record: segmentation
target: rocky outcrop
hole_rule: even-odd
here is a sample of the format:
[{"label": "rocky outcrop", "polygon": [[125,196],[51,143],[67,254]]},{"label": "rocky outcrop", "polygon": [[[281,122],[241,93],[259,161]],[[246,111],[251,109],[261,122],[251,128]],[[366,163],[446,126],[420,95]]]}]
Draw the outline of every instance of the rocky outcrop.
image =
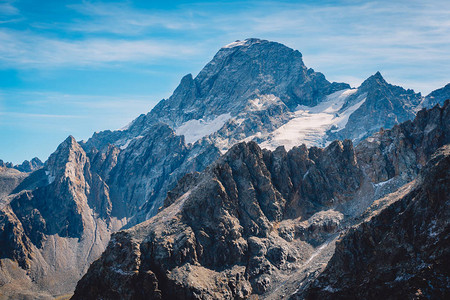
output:
[{"label": "rocky outcrop", "polygon": [[13,163],[7,162],[6,163],[2,160],[0,158],[0,168],[13,168],[21,172],[25,172],[28,173],[36,170],[42,167],[43,165],[42,161],[38,158],[36,157],[34,158],[30,160],[32,161],[25,160],[22,164],[18,165],[14,165]]},{"label": "rocky outcrop", "polygon": [[[78,284],[73,299],[118,298],[131,299],[143,297],[139,287],[145,286],[154,298],[199,299],[244,299],[256,294],[269,299],[283,298],[293,294],[300,295],[323,270],[334,251],[334,244],[340,232],[345,232],[347,227],[360,222],[366,208],[390,190],[382,191],[385,178],[366,175],[369,165],[367,159],[372,153],[353,148],[351,141],[336,141],[324,149],[316,148],[296,147],[287,152],[282,147],[274,151],[262,150],[254,142],[237,144],[215,163],[202,172],[185,177],[166,199],[165,208],[153,218],[128,230],[114,234],[108,248]],[[404,153],[404,149],[423,147],[436,132],[424,129],[439,126],[444,137],[450,130],[440,118],[430,116],[448,114],[450,103],[446,102],[445,106],[420,113],[415,120],[397,127],[414,129],[416,139],[409,146],[402,142],[403,137],[395,127],[390,133],[383,131],[379,133],[393,137],[390,147],[397,149],[397,153]],[[387,180],[402,182],[402,172],[389,174]],[[444,139],[434,139],[436,149],[449,141]],[[411,168],[416,166],[420,158],[415,156],[416,160],[405,161]],[[402,160],[393,160],[392,164],[401,171]],[[422,150],[425,160],[432,155],[426,150]],[[403,189],[406,193],[412,189],[410,183]],[[376,167],[380,160],[374,159],[370,162]],[[359,157],[366,159],[359,164]],[[391,183],[394,190],[399,187]]]},{"label": "rocky outcrop", "polygon": [[355,93],[348,98],[341,110],[354,105],[359,107],[349,117],[348,121],[344,129],[334,133],[330,131],[328,139],[337,139],[347,138],[352,140],[357,143],[376,132],[381,128],[391,128],[395,125],[414,118],[417,108],[423,99],[420,93],[416,93],[412,90],[406,90],[401,87],[392,85],[386,82],[380,73],[377,72],[362,83]]},{"label": "rocky outcrop", "polygon": [[[265,293],[274,275],[299,266],[308,257],[300,251],[303,247],[307,253],[312,251],[312,246],[305,241],[289,237],[289,233],[279,234],[276,226],[288,215],[305,220],[326,207],[334,207],[334,202],[343,201],[359,187],[361,174],[355,163],[354,151],[350,142],[336,142],[325,149],[295,149],[287,153],[281,148],[275,153],[261,150],[255,142],[237,144],[223,157],[201,174],[189,176],[171,193],[165,208],[157,216],[127,231],[113,235],[110,245],[101,259],[93,264],[90,271],[79,284],[74,299],[86,299],[102,297],[135,299],[143,296],[140,290],[134,287],[145,285],[156,296],[179,299],[200,297],[223,298],[246,298],[252,293]],[[338,172],[348,163],[354,163],[355,168],[347,168],[345,178]],[[295,167],[293,161],[306,166],[303,170]],[[341,187],[330,194],[330,185]],[[197,182],[186,191],[187,182]],[[112,263],[118,260],[125,263],[118,265]],[[328,228],[329,232],[333,234],[333,228]],[[290,210],[296,205],[295,211]]]},{"label": "rocky outcrop", "polygon": [[427,108],[433,107],[437,104],[442,105],[444,104],[445,100],[450,99],[450,83],[444,87],[436,90],[432,92],[428,95],[425,98],[422,104],[422,107]]},{"label": "rocky outcrop", "polygon": [[[96,178],[97,174],[90,171],[90,163],[86,153],[71,135],[58,148],[50,157],[42,170],[35,171],[30,177],[41,177],[22,181],[24,187],[39,183],[33,190],[24,190],[9,196],[0,210],[0,238],[2,242],[0,257],[5,269],[0,275],[0,282],[11,284],[18,280],[8,277],[18,265],[27,272],[26,277],[34,283],[24,289],[44,290],[53,295],[70,292],[80,275],[84,273],[89,264],[100,255],[109,239],[110,233],[120,227],[117,220],[111,218],[107,210],[109,200],[107,186]],[[17,297],[23,290],[17,288],[13,297]],[[2,292],[9,294],[5,287]]]},{"label": "rocky outcrop", "polygon": [[16,169],[22,172],[32,172],[44,166],[43,162],[38,158],[36,157],[32,159],[31,160],[31,161],[26,160],[21,164],[13,167]]},{"label": "rocky outcrop", "polygon": [[370,216],[361,224],[352,228],[336,245],[336,251],[326,269],[303,295],[297,295],[301,298],[311,299],[397,299],[401,298],[414,299],[445,299],[449,297],[450,273],[449,259],[450,255],[450,221],[449,209],[450,203],[450,146],[446,146],[438,151],[421,171],[413,189],[407,194],[392,200],[388,207]]},{"label": "rocky outcrop", "polygon": [[365,172],[373,182],[384,182],[396,176],[401,176],[405,181],[409,181],[416,176],[419,171],[425,164],[436,150],[443,145],[450,143],[450,102],[448,99],[444,104],[442,108],[438,106],[428,110],[424,109],[418,112],[417,117],[412,121],[408,121],[394,127],[390,130],[382,130],[371,137],[361,142],[356,149],[359,163]]},{"label": "rocky outcrop", "polygon": [[10,162],[4,162],[4,161],[0,159],[0,167],[3,168],[13,168],[14,166],[14,164]]}]

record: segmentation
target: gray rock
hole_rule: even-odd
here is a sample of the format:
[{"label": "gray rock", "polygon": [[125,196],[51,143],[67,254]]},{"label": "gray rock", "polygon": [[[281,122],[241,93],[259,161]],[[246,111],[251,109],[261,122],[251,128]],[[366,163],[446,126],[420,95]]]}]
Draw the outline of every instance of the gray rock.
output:
[{"label": "gray rock", "polygon": [[[422,190],[419,203],[413,204],[408,219],[399,212],[395,203],[409,203],[416,195],[413,181],[399,190],[396,195],[380,199],[365,213],[356,211],[352,214],[344,208],[349,205],[361,205],[360,193],[371,193],[373,200],[384,196],[376,194],[371,181],[376,185],[383,179],[364,172],[371,165],[378,170],[384,161],[378,159],[368,160],[373,155],[369,150],[358,152],[365,144],[380,141],[379,136],[391,136],[390,145],[401,153],[410,148],[423,155],[423,160],[432,157],[432,151],[450,142],[446,116],[450,108],[450,100],[442,108],[438,107],[420,113],[413,122],[409,121],[389,131],[382,131],[355,149],[350,141],[334,142],[324,149],[300,147],[287,152],[280,148],[273,152],[260,149],[255,142],[237,144],[203,172],[184,179],[166,201],[166,207],[154,217],[126,231],[117,233],[100,259],[96,261],[78,284],[73,299],[93,299],[107,297],[111,291],[124,290],[118,295],[133,295],[139,291],[131,284],[144,284],[136,278],[142,274],[155,274],[156,281],[147,286],[153,287],[151,293],[157,293],[164,298],[190,299],[205,298],[220,299],[246,298],[253,294],[260,294],[263,298],[276,299],[292,295],[301,297],[305,291],[314,286],[315,278],[329,274],[324,270],[331,256],[330,266],[352,273],[353,267],[342,267],[351,258],[337,258],[344,251],[350,255],[364,251],[360,257],[373,257],[372,247],[394,228],[400,228],[403,236],[408,237],[409,230],[426,233],[426,227],[414,229],[414,220],[421,219],[422,226],[431,226],[427,216],[431,216],[423,204],[430,199],[445,199],[447,184],[438,177],[446,174],[448,151],[435,157],[423,168],[421,177],[416,180],[417,189]],[[417,154],[414,160],[392,160],[392,165],[400,171],[403,167],[413,170],[422,158]],[[333,270],[332,274],[352,288],[352,281],[345,279],[352,275],[363,281],[368,275],[361,276],[357,270],[350,275],[341,276]],[[139,260],[135,259],[132,264],[122,265],[136,250],[120,247],[125,243],[139,250]],[[439,289],[428,294],[437,296],[446,282],[440,279],[444,265],[435,276]],[[368,264],[364,258],[361,265],[354,269],[368,272],[378,264]],[[433,181],[440,182],[441,192],[432,192],[432,198],[427,195]],[[340,284],[321,285],[322,291],[334,293]],[[400,225],[392,227],[390,221],[398,219],[409,222],[407,227]],[[371,235],[366,236],[366,227],[373,222],[373,242]],[[382,221],[375,221],[374,215],[381,215],[386,211],[390,211]],[[359,230],[363,242],[350,242]],[[116,281],[117,265],[125,278]],[[338,244],[334,253],[334,243],[340,234],[345,237]],[[390,178],[402,178],[403,172],[389,174]],[[409,134],[414,136],[407,145],[403,139]],[[404,256],[405,263],[411,263],[411,256]],[[363,296],[367,294],[362,288],[355,287]],[[414,248],[408,248],[412,255],[416,255]],[[431,229],[444,232],[441,226]],[[383,253],[380,259],[393,256]],[[436,126],[440,131],[426,130]],[[386,276],[381,269],[377,276]],[[383,287],[374,283],[374,290]],[[346,230],[354,224],[357,229]],[[439,220],[445,220],[444,212]],[[423,146],[430,149],[417,150]],[[420,286],[412,282],[411,287]],[[367,189],[368,182],[372,189]]]}]

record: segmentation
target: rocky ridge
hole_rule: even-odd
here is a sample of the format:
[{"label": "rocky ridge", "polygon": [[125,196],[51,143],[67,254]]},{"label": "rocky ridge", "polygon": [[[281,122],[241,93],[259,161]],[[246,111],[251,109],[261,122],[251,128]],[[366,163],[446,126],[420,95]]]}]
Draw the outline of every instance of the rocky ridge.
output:
[{"label": "rocky ridge", "polygon": [[[296,147],[287,152],[281,147],[274,151],[261,150],[256,143],[241,143],[234,146],[222,157],[203,172],[187,176],[168,196],[165,209],[151,219],[128,230],[115,233],[107,249],[78,284],[73,299],[107,298],[112,299],[140,299],[151,294],[153,298],[202,299],[244,299],[256,294],[268,299],[277,299],[302,293],[316,277],[334,273],[321,273],[329,261],[332,269],[335,260],[345,263],[346,259],[338,258],[341,252],[350,251],[344,242],[339,242],[334,250],[336,240],[348,227],[358,223],[365,216],[364,211],[377,203],[385,203],[377,209],[380,216],[391,210],[397,212],[395,201],[385,201],[384,195],[397,191],[398,198],[411,199],[408,193],[415,195],[417,190],[430,188],[430,183],[448,173],[443,162],[435,171],[436,156],[426,165],[435,150],[450,143],[450,100],[444,106],[420,111],[415,119],[396,126],[391,130],[384,130],[364,141],[354,148],[351,141],[334,142],[324,149],[318,148]],[[412,213],[422,216],[425,225],[429,214],[421,215],[420,204],[413,204]],[[416,182],[407,183],[401,190],[397,188],[415,177],[418,171],[422,174]],[[436,197],[446,199],[444,191],[447,185],[442,181],[443,193],[436,193]],[[436,157],[447,157],[443,161],[448,162],[448,149]],[[352,239],[353,230],[349,230],[343,239]],[[423,191],[420,201],[428,201],[427,193]],[[384,155],[375,155],[380,150]]]},{"label": "rocky ridge", "polygon": [[449,297],[450,275],[448,259],[450,255],[449,222],[450,190],[450,145],[440,148],[423,169],[410,192],[390,199],[390,205],[378,212],[368,214],[362,223],[354,227],[336,243],[336,250],[325,270],[308,288],[306,292],[296,294],[292,298],[305,299],[397,299],[401,298],[418,299],[445,299]]},{"label": "rocky ridge", "polygon": [[3,168],[13,168],[21,172],[25,172],[27,173],[32,172],[42,167],[43,165],[42,161],[38,158],[36,157],[34,158],[30,160],[32,161],[25,160],[22,164],[18,165],[14,165],[13,163],[7,162],[6,163],[2,160],[0,158],[0,167]]}]

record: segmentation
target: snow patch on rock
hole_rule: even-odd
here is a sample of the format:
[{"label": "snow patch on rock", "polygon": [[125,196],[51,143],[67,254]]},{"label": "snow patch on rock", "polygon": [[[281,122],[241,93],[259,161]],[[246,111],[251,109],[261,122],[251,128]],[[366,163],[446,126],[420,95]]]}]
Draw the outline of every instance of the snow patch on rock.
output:
[{"label": "snow patch on rock", "polygon": [[240,46],[244,46],[249,45],[247,44],[251,41],[247,40],[242,41],[238,40],[236,41],[231,43],[223,47],[224,48],[232,48]]},{"label": "snow patch on rock", "polygon": [[304,143],[308,146],[325,146],[324,138],[328,130],[338,131],[344,128],[348,121],[349,116],[363,104],[366,98],[358,99],[357,103],[341,111],[340,111],[349,96],[357,92],[357,89],[346,89],[334,93],[326,97],[324,101],[313,107],[299,105],[296,110],[292,119],[288,122],[270,134],[267,141],[261,143],[261,147],[273,150],[280,145],[284,145],[287,150]]},{"label": "snow patch on rock", "polygon": [[186,143],[193,143],[204,137],[209,135],[217,131],[223,127],[223,126],[231,117],[230,113],[226,113],[213,118],[209,118],[196,120],[190,120],[184,123],[180,126],[175,129],[176,135],[184,135]]},{"label": "snow patch on rock", "polygon": [[279,98],[271,94],[267,94],[269,95],[262,95],[257,98],[254,99],[249,101],[247,107],[246,106],[246,111],[260,111],[265,110],[272,105],[276,103],[280,103],[281,101]]}]

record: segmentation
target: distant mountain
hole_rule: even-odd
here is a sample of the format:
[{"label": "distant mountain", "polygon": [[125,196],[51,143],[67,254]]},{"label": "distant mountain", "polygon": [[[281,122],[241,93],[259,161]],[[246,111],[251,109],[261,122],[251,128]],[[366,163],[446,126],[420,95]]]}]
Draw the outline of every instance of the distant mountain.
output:
[{"label": "distant mountain", "polygon": [[31,159],[31,161],[25,160],[22,164],[18,165],[14,165],[13,163],[7,162],[6,163],[2,160],[0,158],[0,167],[9,168],[13,168],[21,172],[31,172],[36,170],[42,167],[43,163],[39,158],[35,157],[36,158]]},{"label": "distant mountain", "polygon": [[[443,103],[450,95],[448,85],[424,97],[412,91],[388,84],[378,72],[354,90],[346,83],[331,83],[320,73],[305,67],[301,53],[278,43],[256,39],[235,42],[222,48],[197,76],[186,75],[169,99],[162,100],[150,112],[141,115],[122,130],[97,132],[87,142],[76,142],[72,136],[63,142],[44,164],[34,159],[16,167],[22,171],[13,170],[11,164],[0,169],[0,228],[1,252],[0,293],[26,296],[39,290],[43,298],[72,292],[76,282],[105,248],[111,233],[146,221],[164,209],[164,199],[169,195],[166,205],[177,198],[178,193],[210,165],[231,149],[240,142],[250,142],[252,151],[264,153],[264,162],[274,182],[265,187],[260,181],[262,195],[273,186],[277,192],[265,200],[263,212],[272,216],[266,221],[259,213],[255,215],[255,224],[272,224],[286,207],[291,207],[290,216],[306,218],[327,208],[331,201],[346,201],[363,184],[358,181],[360,166],[355,166],[354,173],[336,177],[333,172],[345,172],[344,165],[335,165],[333,154],[352,164],[353,147],[351,142],[337,143],[334,139],[351,139],[360,150],[366,142],[359,142],[381,128],[390,128],[396,124],[413,118],[421,108]],[[408,182],[419,171],[409,161],[417,162],[415,157],[401,164],[391,161],[395,155],[384,157],[375,144],[372,155],[386,158],[385,166],[376,172],[380,178],[390,178],[405,166],[412,172],[410,177],[396,179],[395,186]],[[304,173],[284,176],[298,167]],[[281,198],[294,202],[270,202]],[[256,209],[252,203],[243,213]],[[297,191],[299,180],[307,182]],[[429,156],[429,152],[420,161],[421,166]],[[320,234],[312,245],[323,240]],[[438,145],[443,141],[428,137]],[[300,206],[299,194],[306,199]],[[367,175],[374,171],[362,169]],[[288,161],[292,166],[279,165]],[[323,151],[315,146],[327,147]],[[316,218],[329,218],[319,214]],[[332,219],[341,217],[333,214]]]},{"label": "distant mountain", "polygon": [[[326,96],[336,91],[349,88],[348,84],[331,83],[326,80],[324,75],[306,67],[303,62],[301,53],[278,43],[255,39],[248,39],[241,42],[236,42],[222,48],[194,79],[191,74],[185,76],[170,98],[157,104],[153,110],[145,115],[141,115],[128,126],[125,130],[112,132],[108,131],[100,132],[87,141],[86,145],[88,149],[93,146],[100,150],[110,142],[122,147],[131,138],[135,138],[145,132],[155,123],[164,123],[179,132],[186,133],[185,139],[189,142],[196,142],[186,126],[194,124],[201,127],[209,127],[200,138],[220,129],[230,118],[235,117],[243,112],[250,113],[255,111],[264,110],[273,105],[285,111],[294,110],[297,105],[316,105]],[[261,97],[268,96],[267,103],[256,103]]]}]

